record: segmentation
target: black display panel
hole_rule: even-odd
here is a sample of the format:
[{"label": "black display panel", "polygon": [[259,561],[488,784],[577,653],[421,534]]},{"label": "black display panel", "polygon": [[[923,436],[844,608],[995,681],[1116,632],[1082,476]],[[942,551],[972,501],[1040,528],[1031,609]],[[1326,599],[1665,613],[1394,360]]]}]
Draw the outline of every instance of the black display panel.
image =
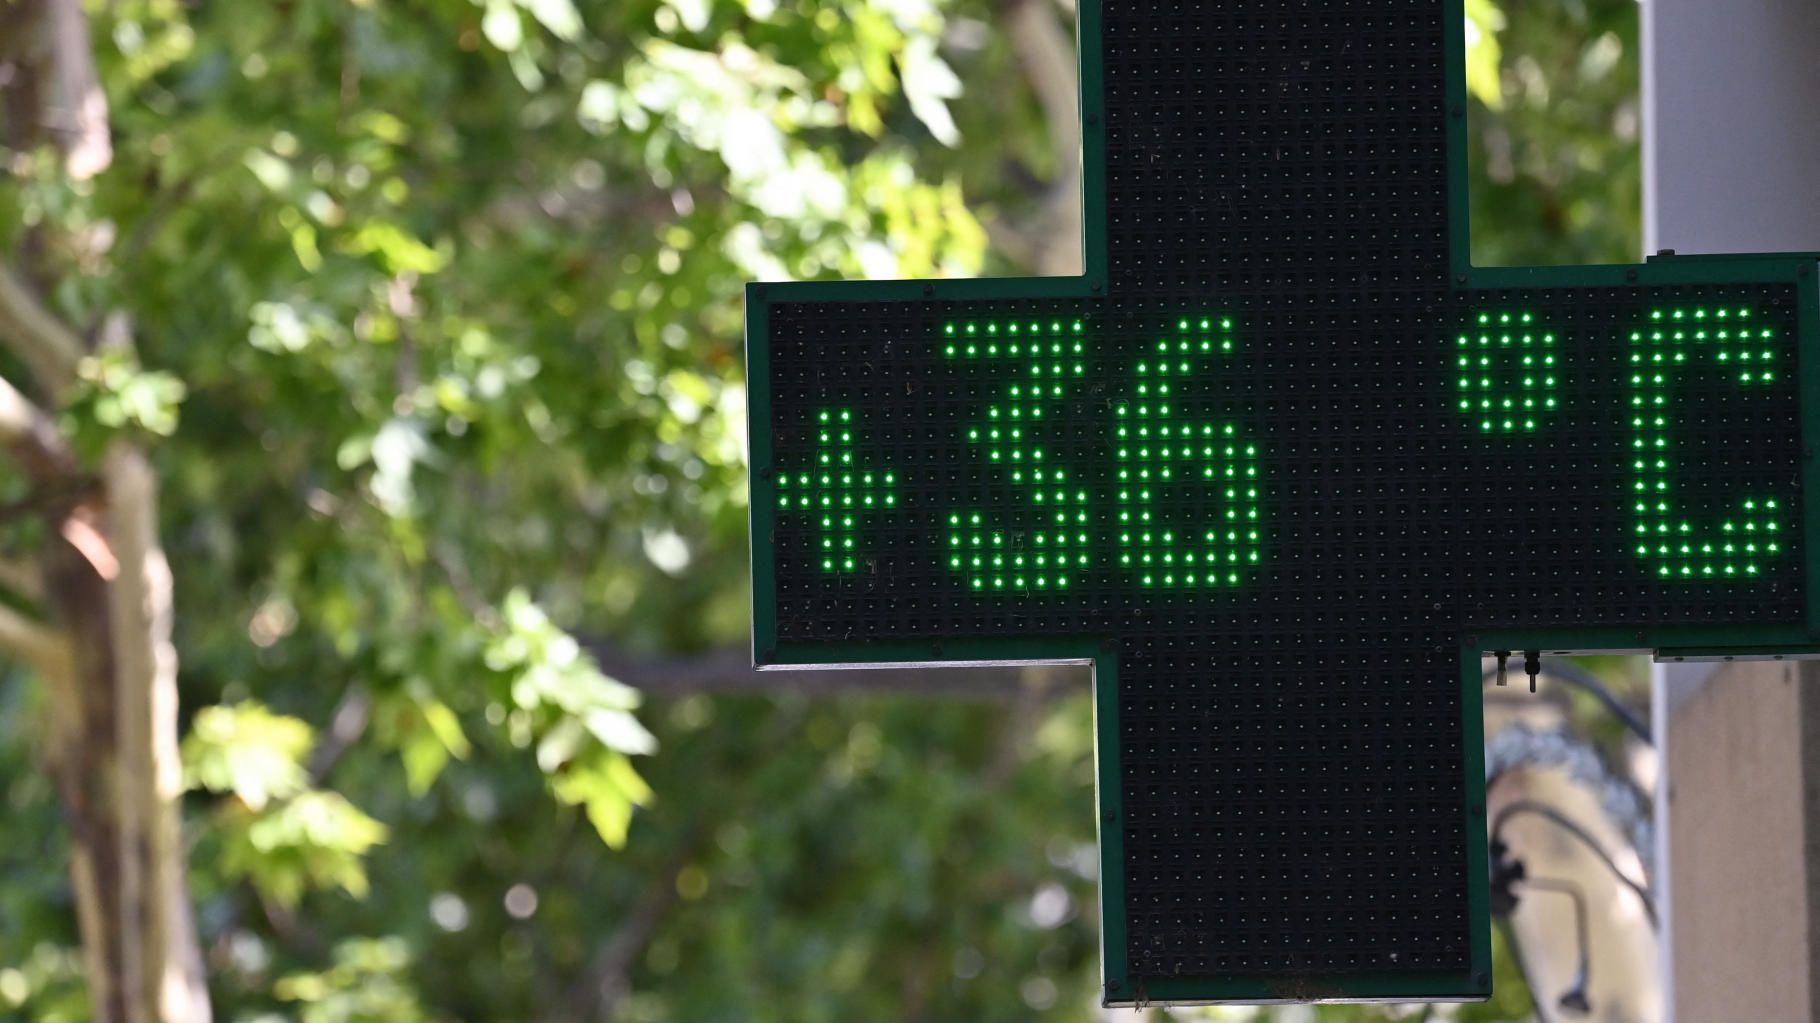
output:
[{"label": "black display panel", "polygon": [[1491,649],[1683,649],[1786,653],[1810,648],[1808,479],[1814,402],[1801,378],[1816,319],[1812,258],[1670,259],[1636,267],[1479,271],[1465,264],[1456,11],[1438,0],[1207,1],[1083,5],[1089,272],[1070,280],[754,286],[751,295],[755,651],[760,664],[1092,658],[1098,665],[1107,1001],[1482,997],[1489,990],[1478,654]]}]

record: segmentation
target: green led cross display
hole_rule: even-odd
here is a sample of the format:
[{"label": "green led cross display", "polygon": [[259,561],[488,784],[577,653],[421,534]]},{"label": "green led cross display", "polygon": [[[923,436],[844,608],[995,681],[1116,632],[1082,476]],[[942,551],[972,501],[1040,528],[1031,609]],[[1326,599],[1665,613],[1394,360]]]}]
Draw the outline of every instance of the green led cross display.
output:
[{"label": "green led cross display", "polygon": [[947,517],[948,565],[963,575],[972,591],[1013,592],[1067,590],[1071,576],[1089,565],[1089,513],[1087,493],[1064,465],[1056,464],[1043,445],[1045,409],[1064,398],[1086,373],[1082,321],[1028,321],[948,323],[943,329],[943,354],[947,359],[982,360],[1005,370],[1008,380],[1001,400],[986,406],[982,419],[968,428],[967,438],[1011,487],[1041,510],[1041,527],[1030,532],[1027,545],[974,509],[952,510]]},{"label": "green led cross display", "polygon": [[851,408],[822,409],[817,416],[817,452],[814,466],[805,472],[778,474],[778,507],[784,511],[794,510],[814,518],[819,524],[819,562],[824,572],[852,572],[858,569],[865,554],[858,537],[862,521],[874,511],[896,507],[895,474],[856,463],[854,452],[853,417]]},{"label": "green led cross display", "polygon": [[1479,1000],[1492,984],[1480,662],[1485,651],[1654,652],[1668,657],[1790,655],[1820,652],[1820,291],[1817,254],[1663,255],[1634,266],[1475,268],[1468,259],[1463,22],[1460,0],[1190,0],[1158,5],[1080,0],[1084,274],[1072,278],[761,284],[748,287],[754,661],[761,667],[1091,661],[1093,668],[1105,1001]]},{"label": "green led cross display", "polygon": [[[1259,562],[1261,544],[1258,446],[1233,423],[1197,422],[1181,414],[1178,402],[1193,383],[1199,361],[1234,350],[1231,319],[1180,321],[1177,338],[1158,341],[1153,355],[1136,363],[1130,397],[1115,406],[1117,533],[1120,564],[1134,572],[1144,587],[1237,586],[1246,571]],[[1163,491],[1185,487],[1220,496],[1218,507],[1196,506],[1193,519],[1177,520],[1157,510]]]},{"label": "green led cross display", "polygon": [[[1230,319],[1183,320],[1178,323],[1176,338],[1157,341],[1154,357],[1135,362],[1129,397],[1114,408],[1118,471],[1115,491],[1118,561],[1147,587],[1235,586],[1260,557],[1258,448],[1234,423],[1195,423],[1181,417],[1176,406],[1200,359],[1235,350]],[[1064,398],[1086,373],[1087,352],[1081,321],[950,323],[943,327],[944,357],[1001,363],[1009,372],[1003,401],[986,406],[983,419],[966,433],[1014,490],[1039,510],[1040,527],[1016,538],[974,509],[953,510],[947,517],[948,564],[976,591],[1018,594],[1068,590],[1070,577],[1091,566],[1093,511],[1089,491],[1042,446],[1045,408]],[[1162,492],[1182,485],[1221,495],[1223,504],[1195,521],[1175,523],[1157,509]]]},{"label": "green led cross display", "polygon": [[1535,327],[1533,313],[1480,313],[1473,328],[1458,334],[1456,362],[1460,410],[1473,416],[1485,432],[1535,431],[1546,414],[1556,409],[1558,391],[1556,341],[1555,334]]},{"label": "green led cross display", "polygon": [[1683,517],[1672,496],[1675,486],[1673,384],[1679,376],[1705,372],[1736,381],[1741,388],[1774,384],[1778,373],[1778,333],[1773,327],[1754,320],[1749,307],[1652,309],[1648,323],[1629,333],[1629,409],[1632,434],[1636,552],[1663,578],[1706,581],[1758,576],[1763,562],[1783,557],[1781,509],[1776,497],[1739,495],[1739,517],[1725,519],[1716,530],[1697,529]]}]

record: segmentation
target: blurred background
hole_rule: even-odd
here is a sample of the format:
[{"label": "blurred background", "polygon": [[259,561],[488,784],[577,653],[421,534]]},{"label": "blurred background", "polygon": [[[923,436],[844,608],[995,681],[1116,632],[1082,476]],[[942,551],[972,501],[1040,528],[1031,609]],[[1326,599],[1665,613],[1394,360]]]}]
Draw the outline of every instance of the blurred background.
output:
[{"label": "blurred background", "polygon": [[[748,670],[742,287],[747,280],[1067,274],[1080,264],[1074,15],[1067,0],[7,0],[0,11],[0,552],[0,1018],[44,1021],[208,1019],[239,1021],[676,1021],[1516,1020],[1593,1017],[1651,1019],[1656,954],[1642,904],[1622,882],[1643,879],[1654,756],[1611,707],[1646,705],[1646,669],[1618,659],[1567,666],[1581,681],[1487,690],[1494,821],[1534,882],[1507,881],[1495,1000],[1482,1006],[1099,1010],[1091,716],[1085,672],[756,674]],[[1467,1],[1474,250],[1480,265],[1630,261],[1641,249],[1635,0]],[[1595,841],[1585,843],[1532,803],[1564,814]]]}]

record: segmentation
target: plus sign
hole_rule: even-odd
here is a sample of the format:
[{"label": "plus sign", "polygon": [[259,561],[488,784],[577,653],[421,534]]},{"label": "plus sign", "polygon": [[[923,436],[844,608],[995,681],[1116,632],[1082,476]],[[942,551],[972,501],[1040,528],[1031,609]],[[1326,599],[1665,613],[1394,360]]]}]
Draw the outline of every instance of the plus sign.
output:
[{"label": "plus sign", "polygon": [[1798,376],[1819,331],[1813,256],[1670,257],[1635,266],[1475,270],[1466,256],[1462,12],[1446,0],[1191,0],[1110,5],[1081,2],[1087,273],[1066,279],[768,285],[750,289],[755,657],[768,665],[1087,660],[1095,665],[1105,987],[1108,1002],[1349,998],[1479,998],[1490,990],[1479,659],[1491,650],[1786,654],[1817,648],[1809,500],[1820,378]]}]

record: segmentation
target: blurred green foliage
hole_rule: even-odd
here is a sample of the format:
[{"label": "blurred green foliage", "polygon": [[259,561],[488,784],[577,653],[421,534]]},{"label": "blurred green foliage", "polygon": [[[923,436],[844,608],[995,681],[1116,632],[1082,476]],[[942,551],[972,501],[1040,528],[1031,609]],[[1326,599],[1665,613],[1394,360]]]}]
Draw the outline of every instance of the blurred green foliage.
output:
[{"label": "blurred green foliage", "polygon": [[1469,23],[1469,159],[1473,262],[1478,265],[1543,265],[1635,262],[1641,257],[1642,231],[1638,5],[1620,0],[1569,0],[1539,5],[1466,0]]},{"label": "blurred green foliage", "polygon": [[[92,9],[98,63],[114,110],[115,165],[93,182],[68,181],[44,154],[12,154],[0,185],[0,247],[44,224],[60,313],[85,324],[116,308],[131,314],[143,364],[94,359],[66,426],[88,446],[125,431],[150,444],[162,479],[166,544],[177,577],[194,894],[220,1019],[321,1021],[578,1018],[607,1003],[615,1020],[1094,1020],[1097,944],[1090,707],[1078,697],[1024,708],[879,699],[681,698],[648,704],[597,669],[576,634],[645,655],[741,644],[747,623],[741,284],[751,279],[965,275],[1021,269],[988,251],[983,222],[1031,211],[1053,170],[1042,115],[986,0],[298,0],[264,5],[121,0]],[[1474,253],[1482,263],[1626,259],[1637,249],[1635,4],[1619,0],[1512,6],[1472,0]],[[11,677],[0,685],[0,1014],[48,1021],[85,1019],[55,793],[36,769],[38,697]],[[1500,1000],[1454,1018],[1515,1020],[1529,1011],[1507,959],[1500,959]],[[1330,1008],[1318,1019],[1379,1020],[1396,1009]]]}]

